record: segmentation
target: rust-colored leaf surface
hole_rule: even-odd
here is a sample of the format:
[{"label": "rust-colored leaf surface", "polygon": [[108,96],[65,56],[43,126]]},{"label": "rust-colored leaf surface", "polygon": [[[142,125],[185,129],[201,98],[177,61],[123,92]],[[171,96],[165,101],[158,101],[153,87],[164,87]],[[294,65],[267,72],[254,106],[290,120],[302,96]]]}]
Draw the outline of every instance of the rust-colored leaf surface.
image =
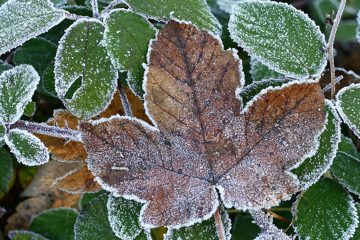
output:
[{"label": "rust-colored leaf surface", "polygon": [[101,188],[99,184],[95,181],[95,178],[92,173],[88,170],[87,165],[83,165],[78,169],[76,169],[57,179],[55,185],[57,188],[66,192],[74,193],[75,194],[89,192],[96,192],[100,190],[101,190]]},{"label": "rust-colored leaf surface", "polygon": [[286,171],[316,148],[316,137],[320,132],[325,122],[324,99],[320,86],[316,83],[294,83],[264,92],[242,110],[241,101],[234,96],[237,88],[242,87],[241,63],[230,50],[224,51],[221,43],[211,35],[190,25],[170,21],[159,34],[157,40],[152,43],[147,76],[145,102],[148,113],[156,128],[136,118],[118,117],[80,124],[88,156],[88,168],[101,180],[100,184],[107,190],[141,201],[147,202],[141,214],[141,223],[146,226],[184,226],[209,218],[215,211],[219,204],[219,197],[226,207],[234,207],[238,209],[256,209],[269,207],[289,197],[299,189],[297,180]]},{"label": "rust-colored leaf surface", "polygon": [[[83,143],[72,141],[67,143],[66,140],[58,138],[40,134],[36,134],[42,141],[50,151],[53,159],[61,161],[85,161],[87,157],[86,151],[84,147]],[[48,120],[48,125],[55,125],[61,128],[67,128],[75,130],[79,129],[79,119],[73,115],[69,112],[64,110],[56,110],[54,113],[54,118]]]}]

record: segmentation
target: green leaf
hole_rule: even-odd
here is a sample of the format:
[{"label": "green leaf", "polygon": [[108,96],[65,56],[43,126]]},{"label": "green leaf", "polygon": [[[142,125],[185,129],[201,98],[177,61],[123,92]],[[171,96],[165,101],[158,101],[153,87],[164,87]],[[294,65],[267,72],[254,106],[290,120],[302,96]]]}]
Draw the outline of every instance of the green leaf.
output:
[{"label": "green leaf", "polygon": [[[342,20],[340,23],[336,33],[336,38],[334,39],[338,42],[347,42],[356,40],[356,31],[358,25],[356,20]],[[327,37],[329,34],[330,36],[331,28],[326,28],[326,33]]]},{"label": "green leaf", "polygon": [[13,68],[13,66],[7,63],[2,61],[1,59],[0,61],[0,74],[1,74],[5,71],[9,70]]},{"label": "green leaf", "polygon": [[47,240],[47,239],[39,234],[29,231],[21,230],[17,230],[15,231],[11,231],[9,234],[9,238],[12,240]]},{"label": "green leaf", "polygon": [[18,129],[13,129],[8,132],[5,136],[5,141],[8,146],[13,154],[14,154],[18,161],[25,165],[30,166],[34,166],[41,165],[49,161],[49,154],[48,150],[45,146],[40,140],[40,139],[36,137],[30,133],[26,131]]},{"label": "green leaf", "polygon": [[32,117],[35,113],[36,109],[36,102],[32,102],[28,103],[25,107],[24,111],[24,115],[28,117]]},{"label": "green leaf", "polygon": [[256,238],[260,233],[261,230],[259,226],[253,222],[253,218],[249,215],[245,215],[237,214],[235,218],[235,221],[233,226],[232,235],[232,239],[235,240],[252,240]]},{"label": "green leaf", "polygon": [[329,169],[336,155],[337,150],[341,135],[341,131],[340,127],[341,121],[332,102],[326,99],[326,104],[325,109],[327,113],[327,120],[325,130],[321,133],[320,138],[320,144],[318,149],[316,153],[311,157],[306,159],[298,166],[291,171],[299,178],[302,189],[305,189],[319,180],[322,175]]},{"label": "green leaf", "polygon": [[26,105],[31,99],[34,93],[39,82],[40,78],[38,74],[32,66],[28,65],[21,65],[9,70],[3,72],[0,76],[0,122],[5,123],[14,124],[23,115],[24,109]]},{"label": "green leaf", "polygon": [[296,209],[294,213],[295,220],[294,224],[295,230],[301,239],[306,239],[313,240],[324,239],[328,240],[349,239],[354,233],[358,223],[356,210],[354,202],[352,198],[346,190],[339,184],[328,178],[323,178],[313,185],[300,196],[295,205]]},{"label": "green leaf", "polygon": [[150,40],[155,37],[156,31],[154,27],[144,18],[132,12],[125,10],[114,10],[105,19],[105,31],[104,40],[111,59],[116,69],[120,71],[128,71],[128,79],[129,85],[134,91],[138,95],[142,97],[143,93],[142,84],[144,76],[144,69],[142,64],[146,62],[146,57]]},{"label": "green leaf", "polygon": [[74,229],[75,235],[75,239],[80,240],[98,240],[100,239],[113,240],[119,239],[115,235],[110,226],[108,219],[108,212],[107,208],[108,194],[105,193],[99,196],[84,206],[84,207],[76,221]]},{"label": "green leaf", "polygon": [[[28,64],[34,67],[41,77],[40,83],[38,88],[41,92],[49,95],[54,97],[53,93],[46,88],[49,84],[53,85],[51,89],[55,89],[54,70],[54,65],[57,46],[53,43],[43,38],[36,38],[30,40],[16,50],[14,54],[14,60],[13,60],[16,65],[24,64]],[[55,95],[56,98],[56,92]]]},{"label": "green leaf", "polygon": [[0,199],[9,191],[12,186],[15,175],[14,169],[13,166],[13,158],[11,154],[6,150],[4,148],[0,148]]},{"label": "green leaf", "polygon": [[299,79],[305,79],[319,76],[323,71],[326,65],[325,38],[313,21],[304,13],[285,3],[280,3],[269,1],[256,1],[246,0],[235,4],[230,18],[229,27],[232,39],[248,52],[253,57],[275,71]]},{"label": "green leaf", "polygon": [[4,138],[7,130],[6,126],[1,123],[0,124],[0,145],[3,145]]},{"label": "green leaf", "polygon": [[196,26],[201,29],[209,31],[217,35],[221,35],[221,26],[217,19],[213,15],[205,0],[180,0],[182,1],[174,0],[161,1],[155,0],[149,0],[145,1],[141,0],[125,0],[124,2],[128,4],[134,11],[147,17],[153,18],[158,20],[162,20],[175,19],[182,21],[188,21]]},{"label": "green leaf", "polygon": [[118,76],[108,56],[105,48],[100,44],[103,38],[104,26],[99,20],[83,19],[75,22],[67,31],[60,41],[55,63],[55,74],[56,92],[65,105],[76,117],[88,119],[97,115],[103,111],[108,106],[111,101],[116,88],[116,83]]},{"label": "green leaf", "polygon": [[336,97],[336,105],[340,115],[344,121],[355,134],[359,139],[360,137],[360,84],[353,84],[349,86],[344,88],[339,91]]},{"label": "green leaf", "polygon": [[252,84],[246,86],[240,91],[240,95],[242,99],[243,104],[245,105],[263,90],[268,88],[271,87],[278,87],[290,81],[289,79],[265,79],[265,80],[253,82]]},{"label": "green leaf", "polygon": [[284,77],[285,76],[281,74],[273,70],[272,70],[265,65],[253,58],[251,58],[251,63],[250,61],[251,68],[250,73],[252,77],[253,81],[259,81],[269,79],[283,79]]},{"label": "green leaf", "polygon": [[44,211],[39,214],[32,219],[29,229],[30,230],[52,240],[69,240],[74,239],[74,227],[78,214],[75,209],[65,208],[60,208],[54,209]]},{"label": "green leaf", "polygon": [[48,0],[12,0],[7,2],[0,7],[0,55],[24,43],[24,42],[45,32],[61,22],[65,17],[65,11],[54,8],[52,3]]},{"label": "green leaf", "polygon": [[[341,184],[352,192],[360,196],[360,155],[356,151],[355,147],[351,142],[352,148],[350,148],[346,144],[341,144],[338,150],[336,157],[332,166],[331,167],[331,172],[334,176]],[[346,138],[342,138],[342,142],[347,140]],[[345,148],[342,147],[345,146]]]},{"label": "green leaf", "polygon": [[122,239],[133,239],[137,237],[143,230],[140,225],[139,219],[141,210],[142,204],[134,201],[125,199],[121,197],[115,197],[114,195],[110,195],[107,203],[108,215],[108,219],[111,227],[116,236]]},{"label": "green leaf", "polygon": [[[186,240],[190,240],[194,239],[199,240],[219,240],[217,232],[216,224],[214,216],[209,219],[193,225],[188,227],[184,227],[177,229],[169,229],[165,236],[165,240],[176,240],[181,239]],[[230,239],[231,222],[226,211],[223,208],[221,211],[221,217],[225,232],[226,239]]]},{"label": "green leaf", "polygon": [[81,210],[83,209],[85,205],[89,203],[96,198],[101,195],[105,193],[106,192],[102,190],[94,193],[84,193],[81,197],[79,202],[79,206]]}]

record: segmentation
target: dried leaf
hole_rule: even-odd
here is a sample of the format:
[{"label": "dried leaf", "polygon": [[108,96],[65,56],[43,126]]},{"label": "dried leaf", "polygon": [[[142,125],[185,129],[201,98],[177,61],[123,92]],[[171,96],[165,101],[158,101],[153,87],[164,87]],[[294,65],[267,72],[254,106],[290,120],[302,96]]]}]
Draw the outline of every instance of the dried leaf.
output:
[{"label": "dried leaf", "polygon": [[58,189],[71,193],[76,194],[76,193],[95,192],[99,191],[101,189],[100,185],[96,182],[95,178],[91,172],[88,169],[86,165],[85,165],[78,169],[71,171],[65,175],[57,179],[56,178],[56,183],[54,183]]},{"label": "dried leaf", "polygon": [[299,181],[287,171],[315,151],[318,144],[318,136],[325,122],[324,99],[320,86],[316,83],[308,83],[294,82],[278,88],[270,88],[262,92],[241,111],[241,103],[234,95],[243,79],[240,62],[230,50],[224,51],[219,40],[208,33],[186,24],[170,21],[159,34],[156,41],[152,43],[147,74],[145,101],[146,109],[157,129],[135,118],[118,117],[81,124],[85,146],[88,152],[88,166],[105,189],[139,201],[146,202],[141,213],[141,223],[147,227],[162,225],[176,227],[189,225],[210,218],[219,205],[217,189],[225,206],[240,209],[257,209],[269,207],[290,196],[299,189]]},{"label": "dried leaf", "polygon": [[[59,161],[85,161],[87,157],[86,151],[82,143],[73,141],[69,142],[63,139],[52,137],[47,135],[43,135],[37,134],[37,135],[46,146],[52,154],[52,158]],[[67,128],[77,130],[79,123],[79,119],[73,115],[69,112],[64,110],[56,110],[54,113],[54,118],[50,119],[48,122],[49,125],[55,125],[61,128]]]},{"label": "dried leaf", "polygon": [[33,217],[46,209],[64,207],[77,207],[80,196],[63,192],[56,189],[53,184],[55,179],[76,167],[80,163],[63,163],[55,161],[50,161],[50,162],[40,167],[31,184],[24,191],[21,196],[28,198],[19,204],[16,208],[16,213],[15,213],[7,219],[6,231],[18,229],[26,229],[29,225]]}]

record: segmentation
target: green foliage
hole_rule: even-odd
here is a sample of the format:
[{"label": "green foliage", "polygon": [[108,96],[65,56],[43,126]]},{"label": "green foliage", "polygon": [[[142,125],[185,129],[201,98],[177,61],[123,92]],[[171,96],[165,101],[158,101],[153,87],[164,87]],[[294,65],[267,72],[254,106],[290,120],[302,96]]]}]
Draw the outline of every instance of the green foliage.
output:
[{"label": "green foliage", "polygon": [[13,66],[9,64],[6,64],[8,63],[2,61],[1,59],[0,62],[0,73],[1,75],[4,71],[9,70],[12,68],[13,68]]},{"label": "green foliage", "polygon": [[29,64],[33,66],[40,75],[40,82],[38,88],[42,93],[50,94],[48,95],[52,96],[56,96],[56,92],[54,92],[55,85],[54,78],[54,65],[57,45],[43,38],[36,38],[28,41],[14,52],[14,58],[13,60],[16,65],[25,64]]},{"label": "green foliage", "polygon": [[339,239],[347,239],[353,234],[358,223],[357,220],[357,215],[354,202],[352,198],[346,190],[342,186],[331,179],[327,178],[323,178],[313,185],[300,196],[296,205],[294,214],[295,220],[294,224],[297,234],[303,239],[315,240],[320,239],[336,240]]},{"label": "green foliage", "polygon": [[205,0],[191,0],[173,1],[169,1],[147,0],[146,2],[142,0],[126,0],[125,2],[133,9],[138,13],[148,17],[150,17],[161,20],[176,19],[183,21],[189,21],[193,24],[202,29],[207,30],[217,35],[221,35],[221,26],[217,19],[213,16],[210,9],[207,5]]},{"label": "green foliage", "polygon": [[0,76],[0,122],[4,123],[8,123],[12,124],[19,120],[24,111],[26,105],[31,99],[35,91],[37,85],[39,81],[39,75],[32,66],[28,65],[21,65],[9,70],[3,72]]},{"label": "green foliage", "polygon": [[40,234],[45,237],[52,240],[69,240],[74,239],[74,230],[73,232],[75,222],[78,215],[77,211],[73,209],[61,208],[57,208],[59,209],[54,209],[45,211],[40,213],[40,214],[33,218],[29,229],[34,232]]},{"label": "green foliage", "polygon": [[24,115],[28,117],[32,117],[35,113],[36,109],[36,104],[35,102],[32,102],[28,103],[25,107],[24,111]]},{"label": "green foliage", "polygon": [[249,215],[243,215],[239,214],[235,217],[235,221],[234,224],[232,228],[232,236],[233,240],[252,240],[256,238],[259,234],[261,229],[260,228],[257,224],[253,222],[253,218]]},{"label": "green foliage", "polygon": [[13,231],[9,233],[10,238],[13,240],[47,240],[46,238],[36,233],[30,231],[26,231],[22,230],[23,231]]},{"label": "green foliage", "polygon": [[352,192],[360,196],[360,154],[356,150],[355,146],[352,143],[350,139],[343,137],[333,164],[331,167],[331,172],[339,182]]},{"label": "green foliage", "polygon": [[0,55],[20,45],[26,41],[49,30],[51,28],[61,22],[65,17],[65,11],[53,8],[52,4],[47,0],[13,0],[7,2],[0,7]]},{"label": "green foliage", "polygon": [[252,56],[270,68],[280,73],[297,78],[304,79],[320,75],[326,65],[325,42],[324,37],[312,20],[302,12],[286,4],[267,1],[241,1],[234,6],[229,25],[230,32],[233,40],[248,52]]},{"label": "green foliage", "polygon": [[104,110],[109,104],[115,91],[116,82],[118,76],[108,57],[105,47],[101,46],[100,42],[102,41],[104,28],[103,24],[97,20],[77,20],[67,31],[60,41],[60,45],[57,54],[55,64],[55,72],[56,92],[67,108],[75,115],[81,118],[90,118],[95,116]]},{"label": "green foliage", "polygon": [[144,76],[144,70],[143,65],[146,61],[146,55],[148,50],[148,46],[151,39],[155,38],[156,30],[146,19],[132,12],[123,10],[117,10],[112,12],[105,18],[105,24],[106,28],[104,37],[105,39],[106,47],[110,55],[112,61],[116,69],[120,71],[128,71],[128,81],[129,85],[141,98],[143,94],[142,84]]},{"label": "green foliage", "polygon": [[255,59],[252,58],[250,63],[251,67],[250,73],[253,81],[259,81],[269,79],[283,79],[284,77],[282,74],[278,73]]},{"label": "green foliage", "polygon": [[4,148],[0,148],[0,199],[9,191],[13,183],[15,173],[13,165],[13,156]]}]

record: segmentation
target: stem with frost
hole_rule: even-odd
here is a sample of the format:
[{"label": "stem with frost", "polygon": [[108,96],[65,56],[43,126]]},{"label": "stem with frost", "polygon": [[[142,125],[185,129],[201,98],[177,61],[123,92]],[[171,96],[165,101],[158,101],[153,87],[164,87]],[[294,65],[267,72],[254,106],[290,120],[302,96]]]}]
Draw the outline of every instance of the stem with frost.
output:
[{"label": "stem with frost", "polygon": [[101,15],[101,17],[103,17],[108,13],[116,6],[120,4],[124,3],[123,0],[115,0],[111,2],[103,11]]},{"label": "stem with frost", "polygon": [[130,104],[126,94],[120,80],[118,80],[118,88],[121,100],[122,106],[123,106],[125,115],[131,117],[133,116]]},{"label": "stem with frost", "polygon": [[218,207],[215,213],[215,220],[217,232],[219,239],[220,240],[226,240],[225,232],[222,220],[221,218],[220,207]]},{"label": "stem with frost", "polygon": [[76,20],[74,21],[81,19],[85,19],[83,18],[88,19],[91,18],[87,16],[83,16],[75,14],[74,14],[67,12],[65,12],[65,15],[66,19],[72,20]]},{"label": "stem with frost", "polygon": [[93,17],[97,19],[99,18],[99,14],[98,1],[96,0],[91,0],[92,11],[93,13]]},{"label": "stem with frost", "polygon": [[329,37],[327,49],[328,49],[328,56],[330,64],[331,80],[331,99],[334,99],[335,93],[336,82],[335,71],[334,56],[333,49],[336,33],[341,20],[342,15],[346,4],[346,0],[341,0],[336,16],[335,20],[334,18],[334,23]]},{"label": "stem with frost", "polygon": [[61,138],[62,138],[68,141],[73,141],[82,142],[81,132],[76,130],[59,128],[59,127],[49,125],[42,123],[29,122],[21,120],[20,120],[15,123],[9,126],[10,130],[15,128],[25,130],[32,133],[42,134],[54,137]]}]

